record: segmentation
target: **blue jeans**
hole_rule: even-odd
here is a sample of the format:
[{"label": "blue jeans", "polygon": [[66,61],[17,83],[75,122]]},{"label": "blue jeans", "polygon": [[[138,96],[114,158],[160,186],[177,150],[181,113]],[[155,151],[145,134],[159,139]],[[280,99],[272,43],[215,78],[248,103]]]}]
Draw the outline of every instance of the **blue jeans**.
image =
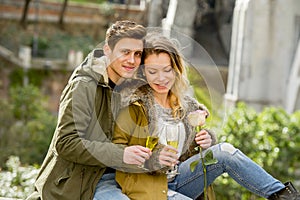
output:
[{"label": "blue jeans", "polygon": [[[115,180],[115,173],[111,173],[107,174],[104,174],[98,183],[96,187],[96,189],[93,200],[129,200],[129,199],[126,195],[122,193],[120,186],[118,184]],[[185,196],[177,192],[173,191],[169,191],[168,194],[168,200],[191,200],[191,198]]]},{"label": "blue jeans", "polygon": [[96,187],[96,188],[93,200],[130,200],[126,195],[122,193],[121,189],[115,180],[115,173],[107,173],[109,174],[104,174],[98,183]]},{"label": "blue jeans", "polygon": [[[246,156],[239,150],[235,148],[230,144],[226,143],[221,143],[208,148],[213,151],[214,158],[218,159],[218,163],[207,166],[207,185],[209,185],[218,177],[223,173],[227,173],[238,183],[250,191],[262,197],[267,198],[274,193],[285,187],[282,183],[274,178],[258,165]],[[201,161],[192,173],[190,170],[190,163],[195,160],[199,159],[199,155],[194,155],[194,156],[183,162],[179,164],[179,173],[173,181],[169,183],[169,189],[171,189],[187,196],[194,199],[201,195],[203,191],[204,185],[204,179]]]}]

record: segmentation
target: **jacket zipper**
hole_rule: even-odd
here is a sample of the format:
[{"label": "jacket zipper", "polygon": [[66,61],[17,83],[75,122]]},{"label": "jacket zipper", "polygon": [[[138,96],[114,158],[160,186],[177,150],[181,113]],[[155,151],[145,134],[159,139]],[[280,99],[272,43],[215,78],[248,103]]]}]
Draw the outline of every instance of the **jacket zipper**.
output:
[{"label": "jacket zipper", "polygon": [[87,169],[83,168],[82,167],[80,178],[81,176],[81,180],[80,191],[80,199],[81,199],[83,184],[83,182],[85,171]]}]

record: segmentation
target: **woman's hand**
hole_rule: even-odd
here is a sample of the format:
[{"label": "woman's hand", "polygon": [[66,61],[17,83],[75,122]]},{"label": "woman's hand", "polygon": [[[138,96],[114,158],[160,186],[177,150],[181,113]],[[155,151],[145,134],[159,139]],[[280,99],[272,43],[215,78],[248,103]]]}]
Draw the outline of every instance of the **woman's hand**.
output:
[{"label": "woman's hand", "polygon": [[178,164],[178,157],[177,153],[178,153],[177,149],[171,146],[165,146],[161,151],[159,157],[159,161],[161,165],[166,166],[172,167]]},{"label": "woman's hand", "polygon": [[206,130],[202,129],[203,130],[199,130],[201,131],[197,133],[195,137],[195,141],[201,148],[205,149],[209,148],[212,144],[212,140],[211,136]]},{"label": "woman's hand", "polygon": [[124,153],[123,158],[124,163],[129,164],[133,164],[140,165],[144,163],[147,159],[149,159],[152,154],[151,150],[145,147],[137,145],[133,145],[135,146],[129,146],[124,149]]}]

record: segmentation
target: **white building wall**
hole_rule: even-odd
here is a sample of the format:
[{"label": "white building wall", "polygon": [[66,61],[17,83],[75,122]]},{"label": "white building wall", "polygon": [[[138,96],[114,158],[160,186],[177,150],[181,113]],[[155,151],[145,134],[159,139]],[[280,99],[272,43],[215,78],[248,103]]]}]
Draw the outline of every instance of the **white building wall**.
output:
[{"label": "white building wall", "polygon": [[287,90],[292,64],[295,57],[295,51],[299,37],[299,25],[296,19],[300,14],[300,0],[237,0],[234,13],[230,59],[229,64],[229,70],[227,90],[225,97],[226,101],[234,103],[237,101],[244,101],[259,110],[268,105],[286,107],[287,97]]}]

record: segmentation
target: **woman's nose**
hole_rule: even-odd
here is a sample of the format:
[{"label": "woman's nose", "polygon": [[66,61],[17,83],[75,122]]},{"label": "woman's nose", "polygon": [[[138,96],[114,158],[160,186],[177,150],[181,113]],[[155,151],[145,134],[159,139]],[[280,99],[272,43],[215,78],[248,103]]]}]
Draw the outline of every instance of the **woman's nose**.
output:
[{"label": "woman's nose", "polygon": [[158,75],[157,79],[161,81],[165,79],[165,76],[163,72],[159,72]]}]

